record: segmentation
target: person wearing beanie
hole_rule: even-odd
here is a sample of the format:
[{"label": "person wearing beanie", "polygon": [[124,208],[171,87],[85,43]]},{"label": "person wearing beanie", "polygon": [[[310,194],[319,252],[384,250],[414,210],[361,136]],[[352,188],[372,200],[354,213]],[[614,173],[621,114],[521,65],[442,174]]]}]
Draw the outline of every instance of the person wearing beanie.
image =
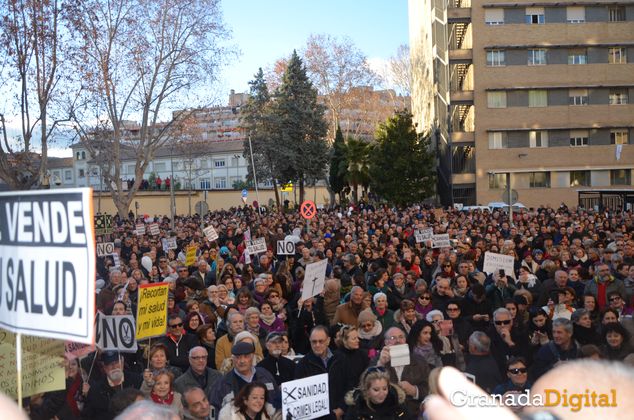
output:
[{"label": "person wearing beanie", "polygon": [[395,324],[394,316],[394,312],[388,308],[388,299],[386,293],[379,292],[373,295],[373,310],[378,320],[382,326],[382,330],[386,330]]},{"label": "person wearing beanie", "polygon": [[383,330],[381,322],[377,318],[376,316],[370,308],[366,308],[358,315],[358,332],[360,343],[360,348],[366,351],[370,359],[374,358],[378,353],[383,344],[382,335]]}]

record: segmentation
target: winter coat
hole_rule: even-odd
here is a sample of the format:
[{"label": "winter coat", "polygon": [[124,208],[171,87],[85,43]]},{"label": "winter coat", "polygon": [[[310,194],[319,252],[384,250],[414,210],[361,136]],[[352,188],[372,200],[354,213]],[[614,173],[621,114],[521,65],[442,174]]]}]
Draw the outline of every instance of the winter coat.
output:
[{"label": "winter coat", "polygon": [[414,418],[408,414],[405,404],[406,395],[402,388],[390,383],[388,394],[384,402],[377,405],[367,402],[359,389],[348,392],[345,398],[345,402],[349,407],[345,415],[345,420],[396,420],[394,419],[404,420]]},{"label": "winter coat", "polygon": [[[218,416],[218,420],[246,420],[246,418],[243,414],[239,412],[237,407],[232,404],[228,404],[223,407]],[[266,402],[264,409],[268,415],[272,420],[281,420],[281,413],[276,411],[274,407],[270,404]]]},{"label": "winter coat", "polygon": [[[320,357],[317,356],[311,351],[302,358],[297,364],[295,370],[295,379],[300,379],[321,374],[328,373],[329,401],[331,411],[337,408],[344,408],[345,404],[343,400],[345,393],[345,376],[343,362],[338,355],[334,355],[329,359],[326,367]],[[324,418],[335,419],[334,413]]]},{"label": "winter coat", "polygon": [[344,375],[345,384],[344,387],[345,391],[351,391],[359,385],[359,380],[362,374],[368,366],[369,360],[366,352],[363,349],[351,350],[344,347],[337,350],[335,353],[342,361],[342,367]]}]

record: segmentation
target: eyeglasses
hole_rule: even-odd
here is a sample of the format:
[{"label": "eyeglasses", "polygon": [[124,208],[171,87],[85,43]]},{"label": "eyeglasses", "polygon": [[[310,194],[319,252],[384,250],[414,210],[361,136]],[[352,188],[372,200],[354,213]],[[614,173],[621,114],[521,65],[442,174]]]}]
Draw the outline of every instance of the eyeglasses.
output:
[{"label": "eyeglasses", "polygon": [[494,321],[495,325],[507,325],[511,324],[511,320],[502,320],[498,321]]},{"label": "eyeglasses", "polygon": [[459,308],[447,308],[447,312],[452,312],[459,311]]},{"label": "eyeglasses", "polygon": [[397,336],[391,336],[387,337],[387,340],[393,341],[402,340],[404,341],[405,340],[405,336],[404,335],[401,335]]},{"label": "eyeglasses", "polygon": [[508,369],[508,372],[515,375],[528,373],[527,372],[527,368],[515,368],[511,369]]},{"label": "eyeglasses", "polygon": [[610,302],[617,301],[621,300],[621,297],[619,296],[615,296],[610,298],[609,299]]},{"label": "eyeglasses", "polygon": [[442,266],[446,268],[451,267],[451,265],[450,264],[446,264]]},{"label": "eyeglasses", "polygon": [[279,298],[279,295],[275,294],[272,294],[268,297],[273,298]]},{"label": "eyeglasses", "polygon": [[173,324],[169,325],[170,328],[178,328],[183,326],[184,325],[181,321],[181,323]]}]

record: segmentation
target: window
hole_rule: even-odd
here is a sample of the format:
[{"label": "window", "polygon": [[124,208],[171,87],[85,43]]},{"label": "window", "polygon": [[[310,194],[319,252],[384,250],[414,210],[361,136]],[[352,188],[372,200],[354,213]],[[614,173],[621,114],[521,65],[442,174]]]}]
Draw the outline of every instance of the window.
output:
[{"label": "window", "polygon": [[214,159],[214,167],[218,168],[219,167],[225,167],[225,160],[223,159]]},{"label": "window", "polygon": [[490,132],[489,135],[489,149],[498,149],[507,148],[505,132]]},{"label": "window", "polygon": [[214,178],[214,188],[217,189],[226,189],[227,187],[226,178],[224,177],[218,177]]},{"label": "window", "polygon": [[610,185],[627,185],[627,186],[631,185],[631,169],[619,169],[617,170],[610,170]]},{"label": "window", "polygon": [[506,188],[506,184],[507,174],[505,173],[492,173],[494,174],[489,174],[489,188],[492,189],[504,189]]},{"label": "window", "polygon": [[506,91],[495,91],[493,92],[487,92],[487,102],[488,108],[506,108]]},{"label": "window", "polygon": [[615,130],[611,130],[610,137],[611,135],[611,144],[627,144],[629,143],[628,134],[628,130],[626,129],[613,129]]},{"label": "window", "polygon": [[503,50],[491,50],[487,51],[487,66],[495,67],[498,66],[505,66],[505,51]]},{"label": "window", "polygon": [[589,132],[586,130],[572,130],[570,133],[570,147],[580,147],[587,146],[588,142]]},{"label": "window", "polygon": [[208,159],[203,158],[201,159],[200,160],[200,168],[203,169],[207,169],[208,167]]},{"label": "window", "polygon": [[84,151],[81,152],[82,158],[84,161],[86,158],[86,152]]},{"label": "window", "polygon": [[571,65],[578,65],[587,64],[587,51],[584,49],[572,49],[568,50],[568,64]]},{"label": "window", "polygon": [[609,105],[624,105],[628,103],[628,90],[621,88],[611,88],[609,94]]},{"label": "window", "polygon": [[79,169],[78,173],[78,177],[81,178],[85,177],[85,170],[83,169]]},{"label": "window", "polygon": [[577,106],[588,105],[588,89],[569,89],[569,104],[573,106]]},{"label": "window", "polygon": [[622,47],[612,47],[608,49],[608,60],[609,64],[623,64],[627,63],[627,52],[626,48]]},{"label": "window", "polygon": [[154,172],[158,172],[157,173],[166,171],[166,164],[165,162],[161,162],[159,163],[155,163],[153,164],[154,170]]},{"label": "window", "polygon": [[529,107],[547,107],[547,90],[529,90]]},{"label": "window", "polygon": [[608,7],[609,17],[609,21],[612,22],[621,22],[626,20],[625,6],[610,6]]},{"label": "window", "polygon": [[590,171],[570,171],[570,187],[583,186],[591,186],[591,175]]},{"label": "window", "polygon": [[64,173],[64,179],[68,181],[72,180],[72,171],[70,170],[65,170]]},{"label": "window", "polygon": [[205,190],[209,190],[211,187],[210,179],[208,178],[204,178],[200,180],[200,189]]},{"label": "window", "polygon": [[90,172],[91,176],[97,176],[99,175],[99,171],[98,168],[94,167],[93,167]]},{"label": "window", "polygon": [[485,24],[490,25],[500,25],[504,24],[504,9],[500,8],[489,8],[485,10]]},{"label": "window", "polygon": [[526,8],[526,24],[544,24],[545,22],[544,8]]},{"label": "window", "polygon": [[528,49],[528,65],[545,65],[546,63],[546,49]]},{"label": "window", "polygon": [[585,8],[582,6],[570,6],[572,7],[567,7],[567,22],[570,23],[581,23],[585,22]]},{"label": "window", "polygon": [[529,184],[530,188],[550,188],[550,172],[533,172],[529,174]]},{"label": "window", "polygon": [[548,132],[543,130],[544,131],[529,131],[529,144],[531,148],[537,148],[548,147]]}]

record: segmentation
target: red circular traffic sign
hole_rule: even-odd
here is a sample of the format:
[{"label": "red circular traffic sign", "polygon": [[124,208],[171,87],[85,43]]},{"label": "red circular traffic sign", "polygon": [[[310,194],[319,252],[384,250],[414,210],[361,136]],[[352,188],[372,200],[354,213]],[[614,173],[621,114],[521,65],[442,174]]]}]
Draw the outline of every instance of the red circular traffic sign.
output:
[{"label": "red circular traffic sign", "polygon": [[316,206],[314,202],[310,200],[306,200],[301,204],[300,208],[300,212],[302,216],[306,219],[311,219],[316,215],[317,209],[316,211]]}]

